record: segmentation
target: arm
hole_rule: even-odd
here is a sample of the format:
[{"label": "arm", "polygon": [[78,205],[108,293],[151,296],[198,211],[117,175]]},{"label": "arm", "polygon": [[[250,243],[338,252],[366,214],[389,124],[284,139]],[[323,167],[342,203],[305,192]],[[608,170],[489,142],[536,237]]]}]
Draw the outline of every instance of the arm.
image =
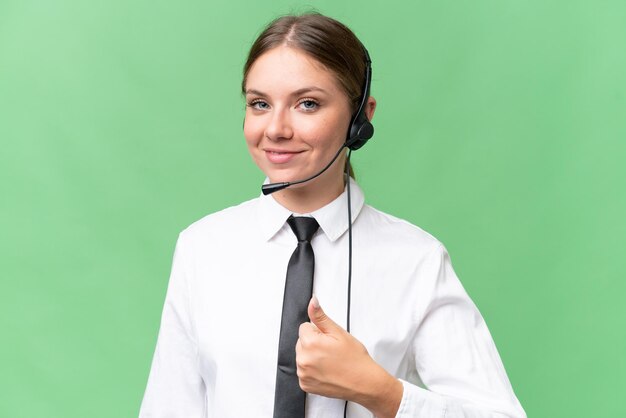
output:
[{"label": "arm", "polygon": [[205,388],[197,366],[198,351],[195,328],[190,309],[186,254],[182,234],[177,244],[167,293],[163,310],[158,339],[147,386],[139,415],[142,418],[181,416],[192,418],[201,418],[205,416]]},{"label": "arm", "polygon": [[425,294],[419,295],[425,301],[414,315],[418,324],[411,346],[415,372],[428,389],[391,376],[371,358],[362,344],[327,317],[314,299],[309,307],[310,323],[303,324],[300,329],[300,338],[296,347],[298,372],[301,387],[308,392],[358,403],[368,409],[378,418],[438,417],[455,418],[473,417],[477,418],[498,417],[525,418],[525,414],[513,392],[493,342],[482,317],[463,289],[452,269],[448,256],[443,247],[437,247],[423,264],[419,280],[430,281]]},{"label": "arm", "polygon": [[427,259],[425,268],[432,283],[429,287],[428,302],[422,310],[415,313],[419,323],[412,345],[412,355],[419,378],[428,389],[403,381],[404,393],[397,417],[438,416],[452,418],[469,416],[478,418],[497,417],[525,418],[525,413],[514,394],[492,338],[480,313],[463,288],[452,268],[448,254],[441,245]]}]

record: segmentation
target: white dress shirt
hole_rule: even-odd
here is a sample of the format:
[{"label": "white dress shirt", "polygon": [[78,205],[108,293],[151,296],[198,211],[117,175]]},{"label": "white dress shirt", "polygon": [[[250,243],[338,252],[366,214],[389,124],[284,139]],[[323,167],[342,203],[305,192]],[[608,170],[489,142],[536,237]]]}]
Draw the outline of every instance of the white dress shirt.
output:
[{"label": "white dress shirt", "polygon": [[[154,358],[140,413],[141,418],[171,417],[192,418],[272,418],[281,312],[287,265],[298,242],[285,220],[293,213],[268,196],[263,196],[207,216],[193,224],[181,233],[177,245]],[[374,360],[402,382],[404,390],[397,418],[420,417],[526,417],[515,396],[484,320],[456,277],[445,249],[435,238],[417,227],[364,204],[364,196],[357,184],[352,180],[353,257],[351,333],[363,343]],[[321,225],[312,240],[315,257],[314,291],[327,315],[345,328],[347,299],[348,243],[347,201],[345,192],[334,201],[311,214]],[[306,406],[306,418],[343,417],[344,401],[308,394]],[[354,418],[373,417],[369,411],[357,404],[349,403],[348,416]]]}]

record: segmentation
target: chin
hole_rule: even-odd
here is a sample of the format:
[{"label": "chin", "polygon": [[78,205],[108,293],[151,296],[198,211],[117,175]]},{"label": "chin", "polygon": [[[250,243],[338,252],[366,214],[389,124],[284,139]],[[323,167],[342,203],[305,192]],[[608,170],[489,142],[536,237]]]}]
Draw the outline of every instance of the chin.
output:
[{"label": "chin", "polygon": [[266,175],[270,180],[271,183],[286,182],[292,182],[305,179],[316,173],[310,173],[307,171],[303,171],[299,169],[291,168],[285,168],[278,170],[274,169],[270,170],[263,170]]}]

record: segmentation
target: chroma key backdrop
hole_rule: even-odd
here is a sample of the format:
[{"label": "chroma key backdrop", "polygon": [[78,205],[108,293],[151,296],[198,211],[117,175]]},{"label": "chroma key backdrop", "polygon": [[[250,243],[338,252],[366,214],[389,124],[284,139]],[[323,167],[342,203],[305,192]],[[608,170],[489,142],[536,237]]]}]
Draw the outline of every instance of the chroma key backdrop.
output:
[{"label": "chroma key backdrop", "polygon": [[158,1],[1,0],[0,15],[0,416],[8,418],[136,418],[152,360],[176,235],[189,224],[207,214],[259,195],[263,177],[248,155],[241,127],[245,103],[240,93],[241,71],[248,47],[265,23],[280,14],[316,9],[348,24],[365,43],[373,59],[372,95],[378,100],[375,137],[352,157],[356,175],[371,205],[422,227],[446,244],[459,277],[486,319],[516,393],[531,418],[625,417],[626,353],[626,2],[558,0],[388,1]]}]

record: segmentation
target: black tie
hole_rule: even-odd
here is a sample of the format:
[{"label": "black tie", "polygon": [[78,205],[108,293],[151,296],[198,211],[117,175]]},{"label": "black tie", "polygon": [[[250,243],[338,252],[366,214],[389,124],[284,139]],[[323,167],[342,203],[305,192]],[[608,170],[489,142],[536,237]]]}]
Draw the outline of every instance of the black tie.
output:
[{"label": "black tie", "polygon": [[306,394],[300,388],[296,372],[295,353],[295,347],[298,337],[299,326],[303,323],[308,321],[307,306],[312,296],[314,268],[314,254],[310,241],[319,226],[315,218],[290,216],[287,221],[298,240],[298,244],[289,261],[285,286],[279,345],[274,411],[273,418],[305,418],[305,402]]}]

